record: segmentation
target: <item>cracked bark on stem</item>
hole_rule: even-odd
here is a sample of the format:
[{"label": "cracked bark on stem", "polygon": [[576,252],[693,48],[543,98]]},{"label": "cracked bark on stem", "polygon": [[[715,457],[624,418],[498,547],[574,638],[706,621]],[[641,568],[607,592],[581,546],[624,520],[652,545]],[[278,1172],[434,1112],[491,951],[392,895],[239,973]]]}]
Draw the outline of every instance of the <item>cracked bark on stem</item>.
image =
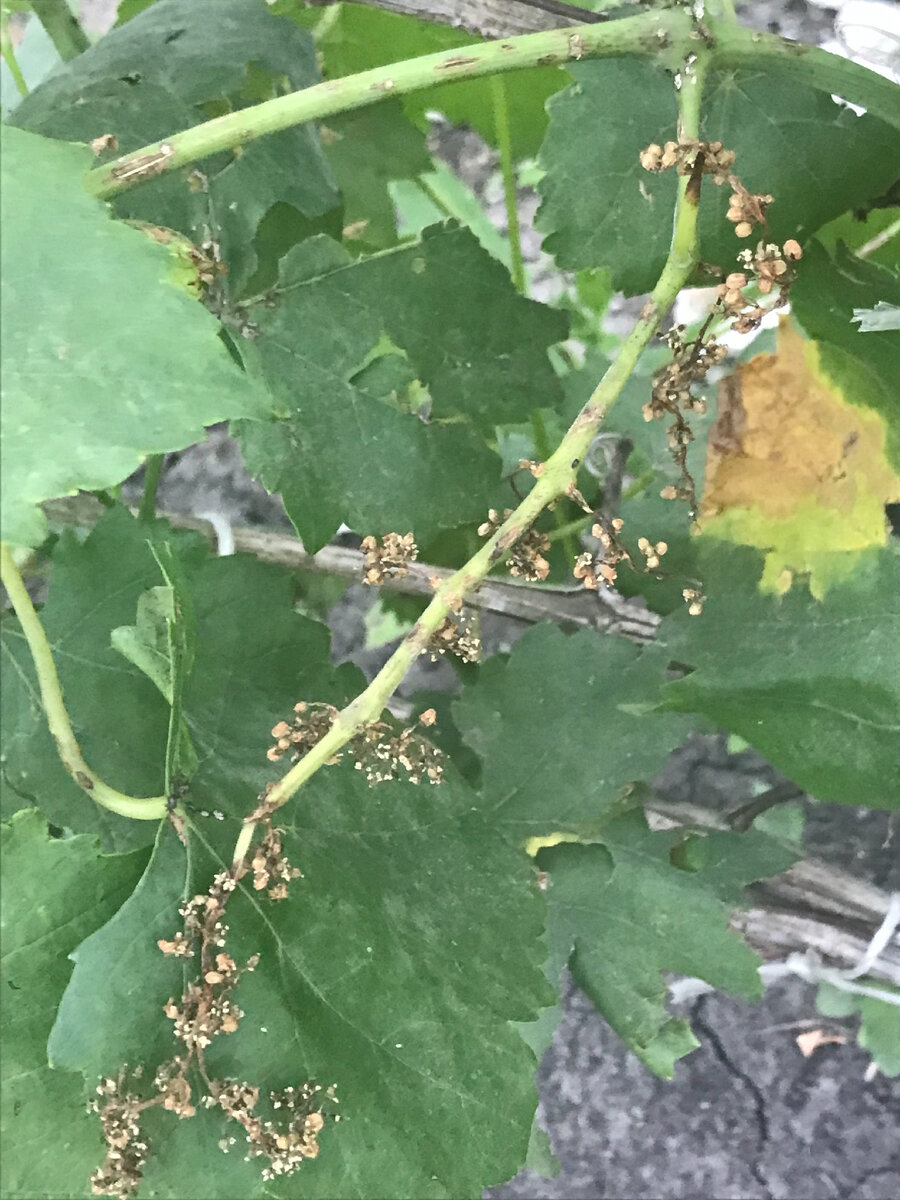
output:
[{"label": "cracked bark on stem", "polygon": [[47,637],[15,562],[10,547],[3,542],[0,546],[0,575],[19,620],[34,663],[48,725],[64,767],[79,787],[95,802],[118,815],[139,820],[159,820],[165,817],[167,809],[166,797],[137,798],[121,793],[104,782],[86,763],[74,733],[64,702],[60,683]]},{"label": "cracked bark on stem", "polygon": [[[533,489],[487,542],[462,568],[439,586],[430,604],[370,685],[339,714],[328,734],[270,789],[265,798],[266,811],[277,809],[369,723],[378,719],[393,692],[456,604],[472,591],[527,531],[547,505],[574,485],[579,467],[601,423],[637,365],[638,359],[698,261],[697,224],[702,161],[691,177],[680,177],[671,246],[662,274],[642,314],[613,362],[551,457]],[[685,70],[679,96],[680,126],[687,138],[698,138],[703,62],[698,60],[691,70]],[[249,851],[257,821],[248,817],[235,846],[233,861],[239,864]]]}]

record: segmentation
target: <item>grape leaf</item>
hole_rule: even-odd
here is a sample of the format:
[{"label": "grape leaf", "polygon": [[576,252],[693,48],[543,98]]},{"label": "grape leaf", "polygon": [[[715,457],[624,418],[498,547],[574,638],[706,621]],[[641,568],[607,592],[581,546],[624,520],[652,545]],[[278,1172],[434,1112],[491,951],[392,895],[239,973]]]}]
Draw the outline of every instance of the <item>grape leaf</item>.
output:
[{"label": "grape leaf", "polygon": [[865,261],[896,271],[900,265],[900,226],[900,206],[877,207],[866,210],[855,210],[845,214],[816,231],[816,239],[833,257],[840,242],[855,255],[865,247]]},{"label": "grape leaf", "polygon": [[700,565],[708,598],[701,617],[692,618],[684,611],[665,616],[659,631],[661,656],[694,668],[688,676],[663,688],[668,708],[702,714],[745,739],[789,778],[820,800],[895,809],[900,803],[896,782],[900,729],[900,620],[900,556],[892,546],[857,559],[852,577],[835,583],[821,602],[800,585],[779,597],[762,594],[757,588],[761,566],[757,552],[720,545],[707,548]]},{"label": "grape leaf", "polygon": [[95,838],[81,836],[61,840],[49,837],[45,820],[34,809],[18,812],[1,830],[4,871],[2,906],[3,961],[2,966],[2,1124],[4,1194],[27,1200],[90,1196],[88,1177],[97,1162],[100,1142],[96,1120],[85,1112],[82,1077],[49,1066],[46,1045],[58,1004],[71,974],[70,950],[112,915],[135,887],[147,859],[144,851],[118,856],[101,856]]},{"label": "grape leaf", "polygon": [[704,537],[720,537],[757,547],[767,552],[762,586],[769,590],[786,591],[794,572],[807,573],[813,595],[820,598],[838,575],[852,574],[856,554],[887,542],[889,536],[884,505],[900,499],[900,478],[886,461],[886,424],[879,413],[852,403],[865,369],[857,365],[856,386],[849,396],[829,382],[821,368],[821,346],[805,341],[786,321],[781,327],[776,354],[759,354],[724,381],[720,389],[718,418],[710,434],[700,524]]},{"label": "grape leaf", "polygon": [[480,809],[493,822],[520,836],[540,836],[561,830],[575,831],[607,818],[631,802],[628,785],[654,775],[691,729],[691,722],[671,720],[672,714],[653,712],[665,672],[644,658],[636,646],[587,630],[568,637],[554,626],[540,625],[529,631],[515,646],[508,660],[489,659],[453,706],[455,717],[467,743],[484,760]]},{"label": "grape leaf", "polygon": [[[547,353],[548,347],[565,336],[565,318],[516,294],[503,267],[490,258],[467,230],[447,226],[426,231],[422,241],[357,263],[327,239],[314,239],[294,249],[284,261],[278,289],[247,311],[255,336],[240,345],[249,370],[264,378],[282,418],[269,423],[241,423],[237,429],[248,465],[271,491],[280,491],[289,514],[310,552],[322,547],[342,521],[366,532],[414,531],[422,544],[439,531],[482,516],[499,476],[499,463],[470,422],[489,432],[494,424],[561,396]],[[368,398],[352,380],[380,352],[404,355],[431,398],[428,422]]]},{"label": "grape leaf", "polygon": [[[312,38],[292,23],[274,17],[260,0],[217,0],[213,6],[192,0],[163,0],[112,31],[35,90],[16,110],[14,124],[54,137],[86,141],[104,133],[116,135],[119,153],[134,150],[225,111],[319,82]],[[261,220],[276,207],[287,207],[302,218],[293,230],[296,239],[318,229],[340,232],[339,197],[314,126],[306,124],[284,130],[203,163],[200,169],[187,168],[116,199],[117,214],[178,229],[200,246],[212,238],[227,266],[230,294],[239,296],[259,265],[255,237]],[[274,276],[274,263],[262,264]],[[215,23],[215,37],[210,37],[210,21]]]},{"label": "grape leaf", "polygon": [[[832,255],[815,240],[804,255],[801,271],[791,293],[792,312],[809,337],[822,343],[820,362],[822,370],[840,387],[883,414],[887,429],[887,447],[892,464],[900,470],[900,400],[896,382],[900,374],[900,332],[888,330],[863,334],[853,315],[854,309],[872,307],[880,301],[900,305],[900,275],[876,264],[857,258],[839,244]],[[860,362],[864,373],[860,383]]]},{"label": "grape leaf", "polygon": [[83,193],[80,179],[90,160],[90,151],[5,127],[2,131],[3,204],[3,430],[2,515],[5,538],[14,544],[34,545],[44,537],[46,523],[36,504],[62,494],[114,484],[132,472],[148,453],[182,448],[202,438],[204,425],[233,416],[259,416],[264,410],[264,399],[252,382],[237,369],[217,336],[217,321],[190,295],[166,282],[169,252],[137,231],[109,220],[104,205]]},{"label": "grape leaf", "polygon": [[[539,186],[543,200],[536,222],[546,232],[545,247],[563,268],[610,267],[614,287],[633,295],[651,290],[660,274],[669,247],[676,183],[672,170],[656,174],[643,170],[637,157],[645,146],[676,138],[676,99],[669,75],[650,64],[624,59],[571,64],[576,83],[549,103],[550,123],[541,156],[546,173]],[[791,78],[790,73],[756,71],[713,72],[705,88],[701,138],[721,141],[737,153],[735,172],[750,191],[774,195],[766,237],[779,243],[791,236],[803,241],[822,224],[885,190],[893,181],[900,150],[900,134],[872,116],[861,116]],[[704,185],[700,219],[700,259],[730,271],[741,246],[725,216],[729,187],[716,188],[711,182]]]},{"label": "grape leaf", "polygon": [[411,179],[431,169],[431,158],[426,149],[424,135],[405,118],[397,101],[388,101],[373,107],[330,117],[319,129],[321,139],[344,200],[344,227],[353,230],[353,243],[366,250],[379,249],[396,244],[398,236],[395,208],[389,188],[390,181]]},{"label": "grape leaf", "polygon": [[171,1057],[171,1026],[162,1017],[162,1005],[171,995],[178,995],[183,987],[184,961],[161,953],[156,939],[170,938],[180,926],[178,907],[185,900],[187,851],[167,821],[156,826],[156,841],[151,858],[133,890],[115,912],[78,944],[69,956],[75,965],[60,1003],[46,1049],[53,1067],[71,1071],[81,1071],[90,1090],[101,1076],[115,1076],[124,1064],[132,1068],[142,1061],[154,1065]]},{"label": "grape leaf", "polygon": [[642,814],[634,811],[607,824],[599,836],[600,844],[562,843],[538,852],[538,865],[548,873],[549,927],[552,971],[567,965],[609,1023],[651,1070],[665,1078],[672,1078],[675,1061],[698,1045],[687,1021],[670,1017],[665,1007],[667,988],[661,973],[671,971],[702,979],[723,990],[754,998],[762,994],[757,957],[727,926],[728,907],[740,901],[745,884],[788,868],[799,856],[761,833],[699,835],[708,855],[706,869],[686,871],[673,866],[672,854],[683,832],[650,833]]},{"label": "grape leaf", "polygon": [[[273,907],[251,890],[240,889],[230,901],[228,949],[239,961],[259,952],[259,968],[242,980],[235,998],[247,1015],[237,1033],[214,1043],[205,1057],[212,1076],[247,1078],[267,1089],[316,1079],[337,1084],[342,1122],[324,1133],[320,1158],[302,1168],[303,1193],[310,1196],[472,1195],[514,1173],[525,1157],[535,1104],[534,1059],[513,1023],[533,1020],[552,995],[542,975],[542,902],[527,860],[473,810],[475,797],[453,772],[439,789],[396,783],[369,790],[360,772],[347,765],[325,769],[280,816],[287,854],[305,873],[288,903]],[[261,572],[287,580],[287,573],[231,558],[209,561],[195,585],[199,648],[184,710],[202,758],[189,795],[196,804],[223,809],[227,819],[192,832],[192,891],[206,887],[219,861],[207,859],[203,848],[212,845],[225,860],[260,784],[273,771],[263,751],[274,713],[287,713],[298,694],[321,696],[320,681],[333,675],[322,630],[318,647],[303,642],[304,621],[290,611],[286,588],[275,589],[282,614],[273,630],[270,611],[259,612]],[[54,1048],[89,1074],[129,1057],[138,1043],[163,1051],[158,1030],[171,1028],[158,1009],[172,991],[165,958],[153,948],[166,917],[155,897],[178,890],[154,859],[153,881],[81,950],[54,1034]],[[147,1193],[161,1198],[200,1193],[212,1170],[235,1195],[258,1196],[276,1189],[238,1152],[222,1158],[216,1143],[238,1130],[213,1111],[200,1109],[190,1122],[159,1114],[151,1133],[155,1153],[145,1175]],[[148,995],[125,1031],[103,1019],[101,1033],[75,1036],[75,1030],[95,1019],[92,999],[112,960],[124,952],[141,964],[137,976]],[[170,937],[177,927],[177,894],[172,901]],[[218,741],[203,736],[214,724]],[[168,828],[169,851],[179,852]]]}]

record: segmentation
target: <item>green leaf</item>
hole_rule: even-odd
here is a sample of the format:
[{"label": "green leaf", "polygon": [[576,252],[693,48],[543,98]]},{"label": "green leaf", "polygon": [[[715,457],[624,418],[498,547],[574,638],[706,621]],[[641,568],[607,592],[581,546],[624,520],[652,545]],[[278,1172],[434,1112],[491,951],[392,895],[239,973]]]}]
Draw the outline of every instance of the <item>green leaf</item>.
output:
[{"label": "green leaf", "polygon": [[[649,144],[676,138],[676,98],[669,75],[650,64],[626,59],[571,64],[576,83],[550,103],[550,124],[541,157],[546,174],[540,185],[543,200],[537,223],[548,235],[544,246],[563,268],[609,267],[615,288],[633,295],[651,290],[660,274],[669,246],[676,185],[675,172],[649,173],[641,167],[637,155]],[[720,141],[737,153],[735,172],[750,191],[773,195],[766,238],[780,243],[790,236],[803,241],[824,223],[884,191],[892,183],[900,150],[900,134],[872,116],[856,116],[851,110],[793,80],[788,72],[733,71],[712,74],[705,88],[701,138]],[[700,259],[730,271],[742,246],[725,217],[729,188],[705,183],[701,200]]]},{"label": "green leaf", "polygon": [[178,907],[186,898],[187,853],[169,822],[161,822],[151,858],[137,884],[115,913],[80,943],[69,956],[75,965],[59,1006],[46,1049],[53,1067],[82,1073],[90,1090],[102,1075],[115,1077],[125,1063],[133,1069],[141,1061],[153,1066],[171,1056],[171,1026],[161,1013],[167,997],[181,993],[185,961],[159,952],[157,939],[170,939],[179,925]]},{"label": "green leaf", "polygon": [[634,803],[629,784],[652,777],[691,729],[691,723],[654,710],[665,673],[633,645],[586,629],[568,638],[555,626],[541,625],[529,631],[515,646],[508,660],[489,659],[453,707],[456,720],[468,744],[484,760],[481,811],[517,836],[540,836],[592,827]]},{"label": "green leaf", "polygon": [[661,656],[693,668],[690,674],[664,688],[669,708],[703,715],[746,740],[794,782],[820,800],[895,809],[900,805],[896,784],[896,767],[900,746],[900,622],[896,600],[900,592],[900,555],[891,547],[862,556],[849,579],[833,584],[824,600],[815,600],[801,584],[782,596],[763,594],[757,588],[761,567],[758,553],[719,545],[700,561],[707,601],[699,618],[680,611],[664,618],[659,633]]},{"label": "green leaf", "polygon": [[857,1038],[859,1045],[868,1050],[876,1067],[888,1078],[900,1077],[900,991],[879,980],[861,980],[862,983],[897,998],[889,1001],[841,990],[828,983],[821,983],[817,991],[816,1006],[821,1015],[844,1018],[859,1013],[861,1021]]},{"label": "green leaf", "polygon": [[[342,1122],[326,1131],[318,1160],[301,1168],[304,1196],[471,1196],[511,1175],[524,1162],[536,1099],[533,1080],[535,1061],[512,1022],[532,1020],[550,996],[541,972],[542,904],[527,860],[471,811],[473,796],[454,776],[438,789],[391,783],[369,792],[359,772],[345,767],[327,769],[304,790],[303,808],[282,814],[285,851],[305,873],[288,903],[274,906],[242,886],[229,903],[227,949],[239,962],[259,953],[259,966],[240,983],[235,999],[247,1014],[237,1034],[216,1040],[205,1055],[212,1078],[242,1078],[267,1090],[314,1080],[337,1085]],[[157,952],[154,940],[178,929],[178,843],[169,829],[133,899],[76,954],[76,968],[54,1032],[53,1049],[91,1076],[119,1061],[143,1062],[145,1077],[177,1047],[160,1007],[172,992],[172,961]],[[147,1171],[147,1195],[172,1198],[201,1193],[211,1166],[229,1194],[260,1197],[265,1190],[258,1166],[245,1164],[239,1146],[226,1158],[215,1148],[221,1137],[242,1132],[216,1113],[201,1109],[193,1120],[179,1122],[162,1114],[152,1139],[155,1152]],[[197,780],[197,797],[237,814],[246,811],[246,790],[211,758]],[[100,1018],[90,1004],[115,961],[125,980],[140,983],[140,997],[112,987],[101,1001]],[[211,865],[201,851],[190,888],[206,888]],[[129,1008],[127,1028],[103,1014],[117,1002]],[[216,827],[223,851],[233,843],[238,822]],[[245,717],[252,726],[264,715],[252,703]],[[293,1181],[275,1194],[297,1194]]]},{"label": "green leaf", "polygon": [[[216,0],[214,5],[193,0],[161,0],[112,31],[32,93],[16,110],[15,124],[55,137],[86,141],[106,132],[116,134],[119,153],[132,151],[224,112],[320,81],[312,39],[292,23],[271,16],[262,0]],[[339,197],[313,125],[298,125],[201,164],[199,170],[190,167],[119,198],[115,203],[117,214],[180,230],[199,246],[212,239],[228,267],[227,288],[236,297],[261,265],[274,278],[274,261],[259,262],[255,238],[262,219],[278,207],[283,228],[291,211],[298,219],[290,223],[295,240],[317,229],[340,232]]]},{"label": "green leaf", "polygon": [[412,179],[431,168],[431,158],[426,149],[424,135],[405,118],[398,102],[388,101],[376,106],[328,118],[327,124],[320,125],[320,135],[344,201],[344,226],[350,228],[364,222],[364,228],[354,233],[353,242],[368,250],[385,248],[396,244],[398,237],[394,203],[390,191],[390,181]]},{"label": "green leaf", "polygon": [[612,1027],[653,1072],[671,1079],[675,1061],[698,1045],[686,1020],[671,1018],[665,1007],[667,988],[662,972],[674,972],[702,979],[723,990],[752,998],[762,995],[758,957],[727,927],[728,907],[740,897],[746,882],[784,870],[798,855],[782,850],[773,840],[757,833],[712,835],[707,868],[688,872],[672,865],[672,846],[684,835],[677,830],[651,834],[641,813],[633,812],[607,824],[597,838],[602,844],[561,844],[539,851],[538,865],[548,873],[549,929],[552,968],[558,971],[567,964]]},{"label": "green leaf", "polygon": [[[561,395],[547,354],[548,346],[566,336],[565,318],[516,294],[505,270],[483,251],[469,231],[449,227],[427,230],[421,242],[357,262],[324,238],[296,247],[283,263],[279,287],[247,312],[255,336],[240,345],[249,370],[263,377],[282,419],[267,423],[240,424],[238,431],[249,467],[270,490],[281,492],[288,512],[310,552],[322,547],[342,521],[364,532],[414,531],[421,545],[439,532],[482,517],[498,481],[500,464],[474,425],[487,434],[495,423],[521,415]],[[431,398],[428,422],[369,398],[353,379],[383,351],[400,351]]]},{"label": "green leaf", "polygon": [[85,1112],[82,1077],[48,1066],[46,1044],[59,1002],[71,974],[70,951],[112,915],[134,887],[147,860],[144,851],[122,856],[102,856],[94,838],[76,837],[62,840],[48,836],[47,823],[34,809],[18,813],[1,830],[5,882],[2,891],[2,1098],[3,1194],[27,1200],[90,1196],[88,1176],[98,1162],[100,1142],[96,1120]]},{"label": "green leaf", "polygon": [[36,505],[49,497],[116,484],[138,466],[147,454],[182,448],[202,438],[204,426],[227,417],[261,415],[264,401],[252,382],[237,370],[217,335],[217,322],[197,301],[168,282],[169,251],[129,228],[109,220],[104,205],[83,193],[80,180],[91,159],[87,149],[53,142],[6,126],[2,131],[3,207],[3,430],[2,515],[5,538],[14,544],[35,545],[45,536],[46,522]]},{"label": "green leaf", "polygon": [[876,264],[857,258],[839,244],[832,255],[815,240],[805,253],[797,280],[791,292],[792,312],[809,337],[821,343],[820,368],[856,401],[877,409],[885,417],[888,452],[894,465],[900,468],[900,402],[896,381],[900,374],[900,332],[890,329],[864,333],[853,319],[855,309],[872,308],[880,302],[900,306],[900,275]]},{"label": "green leaf", "polygon": [[895,271],[900,265],[900,207],[894,206],[851,211],[843,215],[817,231],[816,239],[832,256],[836,253],[839,242],[856,254],[865,247],[864,259]]}]

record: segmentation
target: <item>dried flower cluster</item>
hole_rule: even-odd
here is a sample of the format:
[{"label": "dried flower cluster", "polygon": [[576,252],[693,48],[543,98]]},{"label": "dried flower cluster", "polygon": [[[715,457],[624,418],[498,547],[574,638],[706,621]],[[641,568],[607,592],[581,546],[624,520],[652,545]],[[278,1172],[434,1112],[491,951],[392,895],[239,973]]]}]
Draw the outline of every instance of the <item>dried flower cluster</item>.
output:
[{"label": "dried flower cluster", "polygon": [[[743,269],[729,274],[717,290],[719,307],[724,314],[732,318],[734,331],[746,334],[759,327],[763,318],[768,312],[783,306],[788,302],[791,286],[797,276],[792,265],[802,257],[802,249],[796,239],[788,239],[781,248],[777,244],[760,242],[755,251],[744,249],[737,255]],[[745,292],[754,286],[762,296],[770,295],[777,285],[778,289],[774,300],[768,307],[747,296]]]},{"label": "dried flower cluster", "polygon": [[382,537],[380,547],[376,538],[370,535],[363,539],[361,546],[365,556],[363,582],[372,586],[381,586],[388,577],[404,578],[408,575],[410,563],[416,560],[418,548],[411,532],[401,536],[393,531]]},{"label": "dried flower cluster", "polygon": [[[308,1083],[299,1088],[290,1088],[269,1093],[274,1109],[285,1109],[289,1114],[287,1124],[280,1128],[275,1122],[262,1119],[254,1112],[259,1098],[259,1089],[246,1084],[231,1082],[221,1089],[215,1099],[219,1106],[245,1129],[248,1143],[247,1158],[263,1155],[269,1159],[269,1166],[262,1171],[263,1179],[267,1181],[294,1172],[304,1159],[317,1157],[319,1152],[318,1136],[326,1123],[321,1108],[324,1099],[337,1103],[334,1085],[323,1091],[321,1085]],[[235,1138],[226,1138],[219,1145],[226,1153],[235,1142]]]},{"label": "dried flower cluster", "polygon": [[601,587],[611,587],[617,578],[619,562],[631,560],[628,552],[617,537],[624,525],[622,518],[615,518],[608,522],[604,520],[595,522],[590,533],[601,542],[602,553],[596,555],[590,551],[586,551],[576,559],[573,573],[576,579],[580,579],[584,587],[590,590],[597,590]]},{"label": "dried flower cluster", "polygon": [[718,186],[730,180],[730,173],[735,160],[735,152],[725,148],[721,141],[703,142],[692,139],[685,139],[678,142],[668,140],[663,147],[653,142],[639,154],[641,166],[648,171],[660,172],[675,166],[679,174],[689,174],[694,170],[699,154],[703,154],[702,173],[710,176]]},{"label": "dried flower cluster", "polygon": [[691,616],[697,616],[701,615],[706,597],[701,588],[686,588],[682,590],[682,596],[688,606],[688,611]]},{"label": "dried flower cluster", "polygon": [[158,1100],[146,1101],[126,1090],[123,1070],[118,1079],[106,1078],[96,1088],[98,1099],[91,1103],[90,1108],[99,1114],[102,1131],[107,1145],[107,1157],[103,1164],[92,1173],[90,1181],[93,1194],[111,1196],[126,1200],[134,1194],[142,1180],[143,1169],[149,1153],[149,1144],[141,1134],[140,1119],[141,1111]]},{"label": "dried flower cluster", "polygon": [[265,823],[265,834],[251,861],[251,866],[253,873],[253,885],[255,890],[267,889],[269,900],[278,901],[288,898],[288,885],[295,879],[302,878],[302,871],[290,863],[283,851],[281,841],[281,830],[273,827],[269,819]]},{"label": "dried flower cluster", "polygon": [[[207,1093],[197,1102],[209,1107],[218,1107],[245,1127],[249,1157],[264,1155],[270,1160],[264,1177],[292,1172],[303,1159],[317,1156],[317,1137],[324,1125],[317,1085],[310,1083],[270,1095],[275,1108],[284,1104],[292,1111],[286,1130],[251,1115],[260,1090],[249,1084],[209,1079],[204,1053],[216,1035],[235,1033],[244,1014],[232,997],[242,973],[254,970],[259,960],[254,954],[241,968],[225,949],[228,927],[224,920],[226,906],[239,878],[248,870],[246,859],[237,869],[216,874],[208,893],[196,895],[179,908],[184,927],[171,938],[158,940],[159,950],[167,956],[199,958],[199,974],[188,984],[178,1002],[172,997],[162,1006],[185,1050],[157,1068],[153,1082],[154,1094],[143,1099],[127,1086],[124,1068],[118,1079],[103,1079],[97,1089],[98,1098],[91,1106],[99,1115],[107,1147],[106,1161],[91,1176],[92,1193],[128,1200],[140,1185],[150,1146],[140,1129],[140,1116],[147,1108],[160,1107],[184,1119],[195,1116],[196,1106],[187,1071],[194,1065]],[[257,889],[269,885],[269,895],[278,900],[286,893],[287,883],[301,874],[284,857],[279,833],[267,822],[265,835],[250,864]],[[137,1081],[140,1069],[131,1075]],[[226,1147],[236,1139],[226,1138]],[[332,1088],[326,1098],[334,1099]]]},{"label": "dried flower cluster", "polygon": [[[347,742],[346,751],[355,761],[356,768],[365,771],[367,780],[370,784],[401,778],[417,783],[426,778],[433,783],[441,783],[443,776],[442,756],[440,751],[422,738],[413,727],[395,733],[385,722],[374,722],[367,725]],[[281,721],[271,731],[277,742],[266,754],[274,762],[287,754],[291,761],[298,761],[329,732],[340,712],[331,704],[300,702],[294,706],[294,716],[291,722]],[[419,720],[423,725],[434,724],[434,710],[427,710]],[[334,765],[342,759],[343,752],[339,751],[324,765]],[[256,815],[265,813],[264,800]]]},{"label": "dried flower cluster", "polygon": [[[551,545],[549,536],[532,528],[523,532],[512,549],[506,563],[511,575],[522,578],[528,582],[537,582],[545,580],[549,574],[550,566],[545,556]],[[495,508],[488,511],[488,519],[479,526],[477,531],[480,537],[492,537],[512,513],[512,509],[504,509],[502,516]]]},{"label": "dried flower cluster", "polygon": [[[163,1007],[164,1014],[173,1021],[175,1037],[184,1043],[190,1057],[196,1054],[202,1063],[203,1052],[217,1035],[234,1033],[244,1012],[233,1003],[232,994],[243,970],[253,971],[259,958],[252,958],[241,969],[224,950],[228,928],[224,921],[226,904],[236,885],[236,876],[228,870],[216,874],[208,893],[195,896],[178,909],[184,920],[182,935],[171,942],[161,939],[158,944],[164,954],[184,955],[183,944],[189,944],[193,955],[200,949],[200,975],[189,984],[178,1002],[171,997]],[[194,1115],[192,1110],[178,1115]]]},{"label": "dried flower cluster", "polygon": [[684,341],[685,326],[676,326],[665,335],[673,356],[671,361],[654,375],[651,399],[642,409],[646,421],[671,417],[672,421],[667,430],[668,447],[681,474],[678,483],[664,488],[661,492],[662,498],[686,500],[693,516],[697,506],[696,485],[687,467],[687,450],[694,436],[684,412],[703,414],[706,410],[705,398],[694,394],[692,389],[703,382],[712,367],[722,362],[727,355],[727,348],[707,336],[711,317],[704,325],[695,339]]},{"label": "dried flower cluster", "polygon": [[427,649],[434,662],[448,650],[465,662],[479,662],[482,645],[473,622],[467,615],[451,613],[445,618],[432,636]]},{"label": "dried flower cluster", "polygon": [[[385,723],[377,722],[365,727],[350,744],[354,751],[356,769],[364,770],[369,785],[404,778],[415,784],[425,780],[433,784],[442,783],[444,776],[443,756],[441,751],[421,736],[414,725],[395,734]],[[433,709],[428,709],[419,719],[422,724],[433,725],[437,716]]]},{"label": "dried flower cluster", "polygon": [[767,213],[774,199],[771,194],[755,194],[750,192],[737,177],[731,176],[730,181],[732,188],[727,215],[727,219],[735,225],[735,234],[740,238],[750,237],[756,224],[765,226]]},{"label": "dried flower cluster", "polygon": [[[322,702],[307,703],[301,700],[294,707],[295,716],[290,724],[284,720],[279,722],[270,730],[275,743],[267,752],[267,756],[270,761],[278,761],[289,749],[291,761],[296,761],[314,747],[330,730],[340,711],[332,705]],[[339,761],[336,756],[328,765]]]},{"label": "dried flower cluster", "polygon": [[[625,561],[634,566],[633,559],[618,537],[624,526],[622,518],[615,518],[610,521],[600,520],[593,525],[591,533],[601,544],[601,552],[597,554],[587,551],[576,558],[574,576],[581,580],[584,587],[593,590],[612,586],[618,576],[618,564]],[[662,541],[653,544],[644,536],[638,539],[638,547],[645,560],[643,570],[648,571],[659,569],[661,557],[668,551],[668,545]]]}]

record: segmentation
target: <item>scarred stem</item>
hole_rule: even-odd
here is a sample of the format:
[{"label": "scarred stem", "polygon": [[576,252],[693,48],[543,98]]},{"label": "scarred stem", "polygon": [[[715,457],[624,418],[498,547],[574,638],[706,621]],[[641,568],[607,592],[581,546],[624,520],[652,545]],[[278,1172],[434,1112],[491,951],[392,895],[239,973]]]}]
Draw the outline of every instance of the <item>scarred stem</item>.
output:
[{"label": "scarred stem", "polygon": [[105,199],[184,165],[290,127],[444,83],[541,65],[564,64],[574,59],[608,57],[630,54],[653,57],[666,48],[680,47],[687,53],[692,25],[690,16],[682,8],[648,13],[613,22],[582,25],[514,37],[441,52],[374,68],[357,74],[324,82],[211,120],[151,144],[87,173],[86,190]]},{"label": "scarred stem", "polygon": [[30,651],[37,676],[48,725],[64,767],[78,785],[94,801],[110,811],[132,819],[145,820],[160,820],[166,816],[167,802],[165,797],[138,798],[124,794],[106,784],[86,763],[74,734],[64,703],[61,686],[45,632],[13,558],[10,545],[0,542],[0,578],[9,595]]},{"label": "scarred stem", "polygon": [[612,21],[522,35],[402,61],[333,80],[212,119],[144,147],[87,173],[84,186],[92,194],[106,199],[187,164],[293,126],[376,103],[388,96],[401,96],[446,82],[486,76],[543,65],[562,65],[573,60],[631,55],[653,58],[665,51],[669,56],[686,56],[705,41],[704,51],[713,67],[784,68],[797,80],[861,106],[893,126],[900,129],[900,109],[895,82],[864,67],[826,51],[739,26],[729,18],[709,19],[701,37],[688,12],[679,7]]},{"label": "scarred stem", "polygon": [[[460,570],[440,584],[425,611],[369,686],[339,713],[328,733],[266,793],[264,806],[268,814],[285,803],[296,791],[367,725],[378,718],[393,692],[451,611],[456,611],[465,595],[474,589],[532,525],[546,506],[574,486],[577,471],[601,423],[634,370],[643,351],[683,286],[687,283],[698,261],[698,205],[690,177],[679,177],[672,241],[665,266],[648,302],[618,354],[536,480],[532,490],[484,545]],[[696,59],[692,68],[684,71],[679,92],[680,126],[686,138],[699,138],[699,108],[704,62]],[[257,822],[256,814],[246,819],[232,854],[235,865],[243,860],[251,847]]]}]

